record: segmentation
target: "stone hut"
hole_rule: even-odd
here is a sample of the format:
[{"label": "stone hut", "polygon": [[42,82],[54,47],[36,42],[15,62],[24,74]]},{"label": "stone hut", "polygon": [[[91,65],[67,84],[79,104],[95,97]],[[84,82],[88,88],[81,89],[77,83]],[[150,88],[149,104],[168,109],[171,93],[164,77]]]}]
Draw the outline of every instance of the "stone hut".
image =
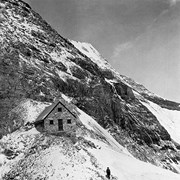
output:
[{"label": "stone hut", "polygon": [[43,112],[39,115],[34,124],[37,129],[37,130],[47,132],[51,134],[57,134],[61,132],[65,132],[72,131],[75,129],[76,125],[76,121],[77,117],[76,116],[71,110],[68,106],[68,104],[59,100],[57,100],[51,105],[45,108]]}]

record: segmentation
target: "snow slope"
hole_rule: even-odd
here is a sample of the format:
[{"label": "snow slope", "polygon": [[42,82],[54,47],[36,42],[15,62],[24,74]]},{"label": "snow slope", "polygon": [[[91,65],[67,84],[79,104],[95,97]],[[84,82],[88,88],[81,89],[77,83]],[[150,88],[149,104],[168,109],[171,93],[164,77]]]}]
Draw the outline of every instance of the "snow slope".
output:
[{"label": "snow slope", "polygon": [[95,63],[98,64],[99,67],[103,69],[111,69],[111,66],[110,65],[100,54],[91,44],[83,42],[79,42],[72,40],[69,41],[80,51],[88,57]]},{"label": "snow slope", "polygon": [[132,157],[123,154],[113,150],[108,147],[107,147],[102,144],[100,150],[98,149],[94,149],[88,150],[97,158],[97,162],[101,164],[103,169],[107,168],[107,166],[110,167],[113,177],[115,177],[120,180],[175,180],[180,178],[180,175],[171,172],[157,167],[147,163],[138,160]]},{"label": "snow slope", "polygon": [[37,118],[39,113],[41,113],[46,106],[49,106],[49,103],[42,103],[37,101],[33,101],[33,100],[28,99],[23,101],[14,109],[15,112],[16,110],[18,114],[20,112],[22,114],[21,117],[25,122],[23,123],[26,124],[28,122],[32,122]]},{"label": "snow slope", "polygon": [[0,158],[1,156],[0,169],[1,179],[6,180],[11,178],[18,179],[25,179],[31,180],[37,179],[60,180],[105,180],[105,171],[108,166],[111,169],[112,179],[117,180],[180,180],[180,175],[174,173],[170,171],[162,169],[134,158],[130,154],[126,149],[117,143],[115,139],[91,117],[79,109],[78,108],[79,118],[85,128],[79,128],[76,133],[76,137],[63,136],[54,136],[42,134],[40,133],[34,128],[28,130],[22,129],[15,132],[4,137],[0,140],[0,145],[3,144],[3,148],[9,148],[20,153],[13,159],[8,159],[4,157],[3,151],[1,151]]},{"label": "snow slope", "polygon": [[147,102],[140,102],[149,109],[156,117],[161,124],[168,132],[173,140],[180,144],[180,111],[174,110],[170,110],[163,108],[162,108],[156,104],[150,101],[145,101]]},{"label": "snow slope", "polygon": [[129,152],[114,139],[107,131],[108,130],[106,130],[99,125],[94,119],[82,111],[83,110],[78,109],[79,114],[80,112],[79,117],[80,121],[84,124],[87,129],[91,130],[101,136],[105,137],[106,140],[111,148],[112,148],[117,151],[122,152],[130,156],[132,156]]},{"label": "snow slope", "polygon": [[112,171],[113,177],[122,180],[155,180],[155,179],[162,180],[171,179],[171,180],[180,178],[180,175],[177,175],[169,171],[165,170],[144,162],[138,160],[131,156],[127,150],[116,142],[110,134],[104,129],[92,118],[82,111],[78,110],[80,112],[80,116],[79,117],[82,123],[89,129],[104,136],[105,136],[109,143],[108,145],[99,141],[100,140],[95,140],[91,138],[87,138],[92,141],[96,146],[101,147],[100,149],[91,149],[89,150],[97,160],[97,162],[101,164],[102,169],[107,169],[105,168],[110,167],[111,171]]}]

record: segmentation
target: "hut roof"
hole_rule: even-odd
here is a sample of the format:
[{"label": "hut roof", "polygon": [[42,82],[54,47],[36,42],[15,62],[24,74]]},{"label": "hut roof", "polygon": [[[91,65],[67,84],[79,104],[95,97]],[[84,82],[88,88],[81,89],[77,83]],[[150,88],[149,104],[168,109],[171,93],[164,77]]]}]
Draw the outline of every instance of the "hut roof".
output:
[{"label": "hut roof", "polygon": [[59,104],[60,104],[71,114],[76,118],[75,114],[74,114],[59,100],[57,100],[49,106],[45,108],[42,112],[37,118],[35,122],[36,123],[43,121],[58,105]]}]

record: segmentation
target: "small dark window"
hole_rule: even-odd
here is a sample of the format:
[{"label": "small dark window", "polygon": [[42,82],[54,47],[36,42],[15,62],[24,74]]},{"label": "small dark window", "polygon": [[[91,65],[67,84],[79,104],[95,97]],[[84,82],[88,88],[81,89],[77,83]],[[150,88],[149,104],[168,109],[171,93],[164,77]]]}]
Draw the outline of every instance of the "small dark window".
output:
[{"label": "small dark window", "polygon": [[62,112],[62,108],[60,106],[58,109],[58,112]]},{"label": "small dark window", "polygon": [[71,124],[71,119],[67,119],[67,124]]},{"label": "small dark window", "polygon": [[49,123],[51,125],[55,124],[54,123],[53,120],[50,120]]}]

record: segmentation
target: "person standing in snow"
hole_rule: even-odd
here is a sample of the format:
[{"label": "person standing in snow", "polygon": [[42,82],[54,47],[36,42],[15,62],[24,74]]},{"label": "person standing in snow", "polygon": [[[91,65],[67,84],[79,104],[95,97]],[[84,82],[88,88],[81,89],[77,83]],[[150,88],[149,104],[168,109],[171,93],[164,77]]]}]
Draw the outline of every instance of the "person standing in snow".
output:
[{"label": "person standing in snow", "polygon": [[110,178],[111,172],[109,168],[110,167],[107,167],[106,172],[107,173],[106,176],[109,180]]}]

